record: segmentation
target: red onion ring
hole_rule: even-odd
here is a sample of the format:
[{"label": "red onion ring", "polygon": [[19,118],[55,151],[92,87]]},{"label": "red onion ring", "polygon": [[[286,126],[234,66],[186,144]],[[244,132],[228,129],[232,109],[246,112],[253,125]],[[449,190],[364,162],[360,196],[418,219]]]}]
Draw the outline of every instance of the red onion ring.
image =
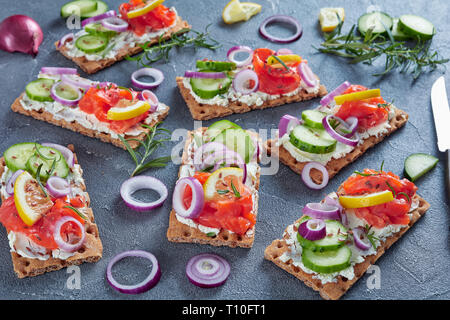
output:
[{"label": "red onion ring", "polygon": [[13,15],[4,19],[0,24],[0,49],[9,52],[14,52],[16,51],[31,54],[34,58],[38,53],[38,49],[43,40],[43,33],[41,28],[37,22],[31,18],[25,15]]},{"label": "red onion ring", "polygon": [[[237,67],[243,67],[248,65],[252,62],[253,56],[253,51],[250,47],[246,46],[235,46],[231,48],[230,48],[227,53],[227,57],[229,61],[235,63]],[[239,61],[235,59],[235,55],[240,52],[244,52],[249,54],[249,55],[246,59],[242,60]]]},{"label": "red onion ring", "polygon": [[293,54],[293,51],[287,48],[282,48],[280,49],[276,52],[277,57],[279,55],[286,55]]},{"label": "red onion ring", "polygon": [[326,225],[324,221],[320,219],[308,219],[308,220],[300,224],[298,229],[298,233],[305,239],[312,241],[323,239],[326,235]]},{"label": "red onion ring", "polygon": [[321,203],[308,203],[303,207],[302,212],[304,214],[313,218],[321,219],[334,220],[340,220],[340,211],[339,207],[332,205]]},{"label": "red onion ring", "polygon": [[347,81],[346,81],[341,84],[335,89],[331,92],[329,93],[320,100],[320,104],[323,106],[327,106],[334,98],[336,96],[340,95],[352,85]]},{"label": "red onion ring", "polygon": [[[161,270],[158,261],[155,256],[151,253],[145,251],[139,250],[132,250],[123,252],[115,256],[108,264],[106,272],[106,279],[113,289],[122,293],[129,294],[137,294],[145,292],[149,290],[155,286],[159,281],[161,277]],[[117,282],[114,278],[112,274],[112,267],[119,261],[127,257],[141,257],[149,260],[152,264],[152,269],[149,275],[141,282],[137,284],[133,285],[124,285]]]},{"label": "red onion ring", "polygon": [[56,176],[52,176],[47,180],[46,187],[51,195],[51,196],[55,198],[59,198],[67,195],[71,193],[71,188],[70,184],[66,179]]},{"label": "red onion ring", "polygon": [[359,142],[359,136],[357,132],[354,132],[354,139],[348,138],[347,137],[340,134],[329,124],[329,120],[334,119],[340,122],[341,124],[346,125],[345,121],[340,118],[333,115],[328,115],[322,119],[322,123],[325,129],[328,133],[333,138],[339,142],[353,147],[357,146]]},{"label": "red onion ring", "polygon": [[[301,175],[304,182],[306,186],[312,189],[318,190],[324,188],[328,183],[329,179],[329,175],[327,170],[325,166],[324,166],[320,163],[312,161],[313,162],[308,162],[304,167]],[[314,169],[312,168],[319,170],[322,174],[323,175],[321,184],[316,184],[316,183],[312,181],[310,174],[311,169]]]},{"label": "red onion ring", "polygon": [[199,171],[204,169],[204,163],[206,158],[204,155],[207,153],[223,152],[223,153],[227,152],[227,153],[231,154],[235,151],[233,151],[227,148],[224,144],[216,142],[211,142],[204,144],[194,152],[194,154],[193,163],[196,170]]},{"label": "red onion ring", "polygon": [[53,75],[65,75],[63,74],[71,75],[75,75],[78,73],[77,69],[73,68],[55,67],[42,67],[40,71],[40,73],[44,74]]},{"label": "red onion ring", "polygon": [[24,170],[19,169],[11,175],[11,176],[8,180],[5,187],[6,188],[5,190],[7,194],[11,196],[12,195],[14,194],[14,185],[16,180],[18,176],[24,172]]},{"label": "red onion ring", "polygon": [[353,238],[355,243],[356,247],[364,251],[369,250],[372,246],[368,238],[366,233],[362,228],[358,227],[352,229]]},{"label": "red onion ring", "polygon": [[216,165],[218,161],[226,159],[235,160],[234,164],[238,164],[241,169],[245,163],[245,162],[239,154],[231,150],[227,149],[223,149],[215,152],[207,156],[204,160],[201,166],[202,170],[211,166],[215,166]]},{"label": "red onion ring", "polygon": [[280,119],[278,127],[279,133],[279,138],[280,138],[290,131],[296,126],[301,124],[301,120],[296,117],[286,114]]},{"label": "red onion ring", "polygon": [[[252,93],[256,91],[257,91],[259,84],[259,80],[258,76],[255,71],[249,69],[245,69],[240,71],[235,75],[235,76],[233,80],[233,88],[235,91],[245,95]],[[249,85],[252,80],[254,83],[253,87],[249,87]]]},{"label": "red onion ring", "polygon": [[73,40],[75,36],[74,37],[74,33],[69,33],[65,35],[58,41],[57,49],[58,48],[60,48],[65,45],[66,42],[70,40],[71,41]]},{"label": "red onion ring", "polygon": [[[159,70],[155,68],[142,68],[132,73],[131,77],[131,81],[133,85],[134,86],[141,89],[152,89],[157,87],[163,82],[164,78],[164,74]],[[138,80],[138,78],[144,76],[154,77],[154,81],[149,83],[150,82],[146,82]]]},{"label": "red onion ring", "polygon": [[184,75],[184,77],[188,78],[192,78],[211,79],[217,79],[226,78],[226,74],[223,72],[206,72],[190,71],[186,71]]},{"label": "red onion ring", "polygon": [[146,101],[150,104],[151,108],[150,108],[149,112],[152,113],[156,111],[158,107],[159,101],[157,97],[152,91],[148,90],[143,90],[143,91],[139,93],[138,98],[139,100]]},{"label": "red onion ring", "polygon": [[[56,101],[64,105],[71,106],[77,105],[79,100],[82,98],[82,94],[78,88],[68,84],[61,81],[59,81],[54,84],[51,89],[50,92],[51,97]],[[78,94],[77,98],[73,100],[66,99],[61,97],[57,95],[56,90],[60,85],[64,85],[72,87],[72,89],[76,91]]]},{"label": "red onion ring", "polygon": [[298,71],[301,77],[301,78],[306,85],[307,86],[311,88],[316,86],[318,81],[316,77],[306,62],[301,62],[298,66]]},{"label": "red onion ring", "polygon": [[223,258],[217,255],[213,254],[208,254],[200,254],[193,257],[188,261],[186,268],[186,274],[190,282],[199,287],[206,288],[210,288],[217,287],[223,285],[226,281],[230,273],[231,269],[229,263]]},{"label": "red onion ring", "polygon": [[102,20],[101,23],[104,28],[117,32],[122,32],[126,31],[128,27],[128,23],[125,21],[119,18],[114,16],[115,17],[110,17]]},{"label": "red onion ring", "polygon": [[[149,176],[139,176],[128,179],[121,185],[120,192],[122,198],[126,205],[130,208],[137,211],[145,211],[154,209],[161,206],[167,198],[168,194],[167,187],[161,181],[156,178]],[[160,196],[160,198],[152,202],[142,202],[133,198],[132,194],[139,190],[143,189],[148,189],[156,191]]]},{"label": "red onion ring", "polygon": [[[175,212],[180,216],[186,218],[192,219],[198,217],[202,210],[204,205],[204,193],[202,184],[196,179],[192,177],[185,177],[178,180],[174,189],[172,201]],[[191,204],[189,208],[185,209],[183,201],[184,189],[189,185],[192,191],[192,199]]]},{"label": "red onion ring", "polygon": [[84,27],[88,24],[105,19],[111,17],[115,17],[116,15],[116,14],[115,10],[111,10],[102,14],[92,17],[86,19],[81,22],[81,26]]},{"label": "red onion ring", "polygon": [[[260,25],[259,30],[260,34],[265,38],[270,41],[278,43],[288,43],[293,42],[299,39],[302,35],[302,26],[297,20],[292,17],[285,15],[274,15],[264,20],[262,24]],[[285,23],[293,25],[296,29],[295,34],[290,37],[286,38],[282,38],[270,35],[266,29],[267,25],[274,22],[278,22]]]},{"label": "red onion ring", "polygon": [[80,88],[84,90],[87,90],[92,87],[98,84],[97,82],[94,82],[84,78],[79,77],[77,78],[72,78],[65,74],[64,73],[61,77],[61,81],[72,86]]},{"label": "red onion ring", "polygon": [[353,136],[355,133],[358,127],[358,122],[359,122],[358,118],[354,117],[350,117],[346,119],[345,122],[348,126],[347,130],[350,131],[349,133],[345,134],[343,134],[343,136],[348,138]]},{"label": "red onion ring", "polygon": [[[56,221],[53,236],[54,240],[60,249],[67,252],[75,252],[83,245],[86,235],[85,229],[83,225],[76,219],[70,216],[64,216]],[[75,244],[71,244],[63,240],[61,236],[61,229],[64,224],[69,222],[74,223],[79,228],[81,232],[81,236],[79,240]]]},{"label": "red onion ring", "polygon": [[41,145],[55,149],[61,152],[67,163],[70,168],[73,168],[75,163],[75,158],[73,152],[68,148],[64,146],[58,144],[50,143],[41,143]]},{"label": "red onion ring", "polygon": [[338,200],[333,198],[328,195],[327,195],[324,200],[323,203],[330,206],[334,206],[339,208],[339,213],[340,219],[339,219],[343,225],[347,227],[348,225],[348,218],[346,213],[342,206]]}]

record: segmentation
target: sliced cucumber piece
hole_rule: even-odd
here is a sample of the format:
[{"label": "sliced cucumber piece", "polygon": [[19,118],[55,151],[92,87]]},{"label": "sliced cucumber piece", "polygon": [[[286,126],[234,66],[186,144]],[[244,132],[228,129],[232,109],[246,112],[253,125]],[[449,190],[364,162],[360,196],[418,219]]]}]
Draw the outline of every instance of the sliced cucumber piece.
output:
[{"label": "sliced cucumber piece", "polygon": [[55,175],[65,179],[69,173],[69,168],[67,163],[64,157],[61,152],[55,149],[49,147],[38,146],[38,148],[33,156],[29,158],[26,164],[26,170],[30,172],[34,177],[40,164],[43,164],[40,173],[40,178],[45,181],[51,176]]},{"label": "sliced cucumber piece", "polygon": [[10,146],[4,153],[4,157],[6,165],[10,170],[14,172],[18,170],[26,170],[26,164],[29,158],[34,155],[36,146],[41,146],[35,143],[21,143]]},{"label": "sliced cucumber piece", "polygon": [[96,16],[104,13],[108,11],[108,6],[105,2],[97,0],[95,1],[97,4],[97,8],[95,11],[91,11],[86,13],[82,13],[81,18],[88,18]]},{"label": "sliced cucumber piece", "polygon": [[412,38],[411,36],[406,34],[402,31],[398,25],[399,20],[398,18],[394,18],[393,21],[392,34],[395,40],[404,41]]},{"label": "sliced cucumber piece", "polygon": [[306,110],[302,112],[302,119],[304,120],[304,124],[309,127],[313,128],[324,129],[323,125],[322,124],[322,120],[327,114],[323,112],[316,110]]},{"label": "sliced cucumber piece", "polygon": [[41,78],[39,79],[31,82],[26,86],[25,90],[28,97],[33,100],[38,101],[44,102],[45,101],[53,101],[53,98],[51,96],[50,91],[55,81],[51,79]]},{"label": "sliced cucumber piece", "polygon": [[211,125],[208,128],[205,133],[207,140],[211,140],[223,131],[227,129],[234,128],[242,129],[240,126],[228,120],[220,120],[216,122],[215,122]]},{"label": "sliced cucumber piece", "polygon": [[426,19],[419,16],[413,15],[407,14],[409,15],[402,15],[399,19],[399,25],[401,30],[405,33],[412,36],[418,36],[424,39],[431,39],[436,32],[434,26],[431,22]]},{"label": "sliced cucumber piece", "polygon": [[238,128],[231,128],[223,131],[215,137],[213,141],[221,143],[228,147],[229,149],[234,151],[238,153],[244,160],[247,164],[249,162],[255,151],[255,146],[252,139],[246,131],[242,129]]},{"label": "sliced cucumber piece", "polygon": [[203,71],[209,71],[218,72],[227,71],[231,71],[236,69],[236,64],[232,62],[216,61],[211,61],[197,60],[196,65],[197,69]]},{"label": "sliced cucumber piece", "polygon": [[298,125],[291,131],[290,136],[290,142],[296,147],[300,150],[311,153],[320,154],[328,153],[334,151],[336,147],[337,141],[332,138],[325,130],[313,129],[303,125]]},{"label": "sliced cucumber piece", "polygon": [[63,83],[64,82],[59,82],[56,86],[54,91],[57,96],[62,98],[66,100],[75,100],[79,97],[79,93],[76,88],[70,85]]},{"label": "sliced cucumber piece", "polygon": [[302,253],[302,261],[305,266],[310,269],[316,272],[321,273],[331,273],[340,271],[350,266],[351,265],[350,261],[352,253],[350,248],[347,246],[343,246],[336,250],[320,252],[314,251],[308,249],[304,249]]},{"label": "sliced cucumber piece", "polygon": [[92,53],[99,52],[105,49],[108,43],[108,38],[105,36],[97,34],[97,35],[88,34],[80,37],[76,40],[75,44],[77,48],[84,52],[88,53]]},{"label": "sliced cucumber piece", "polygon": [[361,34],[365,35],[370,28],[373,34],[379,34],[386,33],[386,29],[391,29],[393,24],[392,18],[386,13],[377,11],[378,12],[373,12],[367,13],[361,16],[358,20],[358,29]]},{"label": "sliced cucumber piece", "polygon": [[102,35],[107,37],[111,37],[116,35],[117,33],[104,27],[103,26],[102,24],[97,22],[98,23],[91,23],[86,25],[84,29],[87,32],[90,34],[95,35]]},{"label": "sliced cucumber piece", "polygon": [[193,91],[202,99],[212,99],[217,95],[227,93],[232,83],[231,79],[227,77],[227,78],[218,79],[190,78],[190,83]]},{"label": "sliced cucumber piece", "polygon": [[435,157],[431,155],[422,153],[417,153],[409,156],[405,159],[404,169],[406,177],[413,182],[429,171],[436,166],[439,160]]},{"label": "sliced cucumber piece", "polygon": [[61,7],[61,16],[64,18],[68,17],[72,15],[82,16],[85,14],[96,11],[98,7],[98,5],[97,1],[89,0],[79,0],[77,1],[72,1],[67,3]]},{"label": "sliced cucumber piece", "polygon": [[[314,251],[325,251],[336,250],[344,245],[348,237],[348,233],[347,229],[339,222],[335,220],[325,220],[326,228],[326,236],[322,239],[314,241],[309,240],[304,238],[297,232],[297,238],[302,247]],[[306,221],[307,219],[302,221],[302,222]]]}]

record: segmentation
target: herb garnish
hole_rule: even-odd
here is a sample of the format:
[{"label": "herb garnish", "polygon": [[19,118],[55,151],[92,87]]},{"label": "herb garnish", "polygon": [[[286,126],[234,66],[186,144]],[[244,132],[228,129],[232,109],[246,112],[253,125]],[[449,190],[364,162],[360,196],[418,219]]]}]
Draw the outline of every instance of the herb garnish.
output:
[{"label": "herb garnish", "polygon": [[236,198],[240,198],[241,196],[239,192],[234,185],[232,181],[231,182],[231,187],[233,191]]},{"label": "herb garnish", "polygon": [[[144,124],[140,124],[144,128],[149,129],[149,132],[146,132],[146,138],[142,141],[138,139],[134,138],[130,138],[126,139],[119,135],[119,138],[125,146],[127,150],[130,154],[136,165],[136,167],[132,173],[131,176],[137,175],[150,168],[155,167],[163,167],[167,165],[167,162],[171,160],[171,156],[160,157],[146,162],[147,158],[163,144],[163,142],[170,141],[168,137],[170,131],[166,129],[157,127],[161,122],[152,127]],[[135,150],[130,146],[129,141],[133,141],[138,142],[138,146]],[[140,147],[144,147],[144,152],[143,154],[139,151]],[[159,136],[163,136],[160,140],[155,138]]]},{"label": "herb garnish", "polygon": [[374,240],[380,241],[380,239],[374,236],[374,231],[370,232],[370,231],[372,227],[367,224],[366,223],[365,228],[366,235],[368,239],[372,245],[373,248],[376,249],[376,244]]},{"label": "herb garnish", "polygon": [[79,210],[72,206],[68,205],[67,205],[62,208],[67,208],[73,211],[84,220],[87,220],[87,217],[79,211]]},{"label": "herb garnish", "polygon": [[[190,28],[184,28],[174,34],[168,39],[164,41],[163,36],[160,37],[157,45],[151,46],[151,42],[149,41],[140,46],[145,52],[133,57],[127,56],[124,58],[131,61],[136,61],[138,65],[145,67],[149,67],[151,64],[163,59],[167,62],[169,59],[169,53],[173,47],[182,48],[192,44],[195,48],[199,47],[214,50],[222,46],[218,41],[211,38],[208,29],[210,25],[205,28],[205,32],[201,32],[189,29]],[[191,38],[188,35],[189,31],[195,34]]]},{"label": "herb garnish", "polygon": [[211,237],[215,237],[216,235],[216,233],[212,232],[210,232],[206,234],[206,236]]},{"label": "herb garnish", "polygon": [[278,57],[274,55],[271,56],[278,61],[284,68],[289,71],[290,70],[288,66]]},{"label": "herb garnish", "polygon": [[354,171],[354,173],[365,177],[371,176],[375,176],[381,174],[382,174],[384,165],[384,159],[381,164],[379,172],[371,174],[365,173],[358,171]]},{"label": "herb garnish", "polygon": [[389,188],[393,194],[393,195],[395,199],[397,195],[395,190],[390,184],[387,180],[386,183],[386,184]]},{"label": "herb garnish", "polygon": [[409,203],[411,203],[411,199],[409,195],[404,192],[400,192],[396,195],[401,195],[405,196],[405,197]]},{"label": "herb garnish", "polygon": [[41,169],[43,165],[42,162],[38,167],[36,172],[35,179],[36,179],[39,186],[43,192],[46,198],[47,196],[48,198],[48,195],[41,181],[40,176]]},{"label": "herb garnish", "polygon": [[221,195],[227,194],[231,191],[227,190],[217,190],[217,193]]}]

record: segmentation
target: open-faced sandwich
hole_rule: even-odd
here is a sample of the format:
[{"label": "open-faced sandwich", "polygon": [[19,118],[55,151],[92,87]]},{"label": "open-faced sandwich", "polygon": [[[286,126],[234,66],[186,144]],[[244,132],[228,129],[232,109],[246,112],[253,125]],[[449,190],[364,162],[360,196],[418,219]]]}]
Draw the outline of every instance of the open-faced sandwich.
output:
[{"label": "open-faced sandwich", "polygon": [[38,275],[51,271],[57,270],[70,265],[78,265],[84,262],[97,262],[102,256],[103,248],[90,204],[90,199],[82,176],[83,172],[74,153],[72,144],[66,147],[57,144],[47,143],[20,143],[12,146],[7,149],[0,160],[1,194],[2,204],[0,210],[0,222],[5,228],[7,232],[14,270],[19,278]]},{"label": "open-faced sandwich", "polygon": [[259,157],[260,142],[257,134],[243,129],[239,126],[227,120],[221,120],[206,128],[201,128],[188,132],[179,173],[179,177],[173,195],[173,208],[171,212],[167,237],[169,241],[208,244],[216,246],[244,247],[248,248],[253,245],[258,207],[258,195],[260,174]]},{"label": "open-faced sandwich", "polygon": [[[319,78],[312,72],[306,60],[286,49],[278,52],[265,48],[252,49],[244,46],[232,47],[228,52],[228,61],[222,61],[200,60],[196,62],[197,71],[187,71],[184,76],[176,79],[180,91],[194,119],[203,120],[226,116],[235,113],[242,113],[257,109],[262,109],[310,99],[323,96],[327,93],[326,88],[320,84]],[[248,56],[245,60],[236,60],[235,55],[244,51]]]},{"label": "open-faced sandwich", "polygon": [[69,59],[73,61],[84,71],[91,74],[103,69],[126,57],[143,51],[143,46],[149,46],[170,38],[175,34],[189,31],[190,27],[188,23],[180,18],[173,7],[169,9],[162,4],[164,0],[145,1],[141,0],[131,0],[128,2],[122,3],[119,8],[120,15],[116,17],[116,12],[112,10],[94,17],[83,20],[82,24],[83,29],[75,34],[71,33],[65,36],[55,43],[57,50]]},{"label": "open-faced sandwich", "polygon": [[315,290],[325,299],[339,299],[367,270],[372,264],[416,222],[420,219],[429,208],[429,204],[422,198],[416,194],[417,188],[413,183],[390,172],[366,169],[362,172],[356,172],[341,185],[336,193],[329,194],[321,203],[309,203],[303,209],[303,215],[286,229],[282,239],[273,241],[265,250],[265,258],[293,275]]},{"label": "open-faced sandwich", "polygon": [[[370,90],[365,87],[345,82],[321,100],[321,105],[315,109],[302,111],[302,120],[290,115],[283,116],[279,122],[278,137],[274,139],[266,141],[265,146],[267,153],[278,157],[280,161],[291,168],[295,172],[301,175],[306,165],[308,170],[307,175],[303,174],[304,179],[309,187],[319,188],[325,185],[324,181],[334,176],[344,167],[360,156],[369,148],[380,142],[394,131],[406,124],[408,117],[407,113],[397,108],[391,103],[386,102],[382,97],[379,89]],[[310,171],[311,167],[319,170]]]},{"label": "open-faced sandwich", "polygon": [[[126,139],[133,138],[139,140],[144,140],[149,129],[168,116],[169,106],[159,102],[155,94],[148,90],[139,92],[108,82],[95,82],[78,76],[76,69],[68,68],[43,67],[37,79],[31,82],[26,86],[25,91],[16,99],[11,107],[13,111],[59,126],[69,129],[76,132],[108,142],[120,147],[125,148],[120,136]],[[129,140],[132,148],[139,147],[139,142]]]}]

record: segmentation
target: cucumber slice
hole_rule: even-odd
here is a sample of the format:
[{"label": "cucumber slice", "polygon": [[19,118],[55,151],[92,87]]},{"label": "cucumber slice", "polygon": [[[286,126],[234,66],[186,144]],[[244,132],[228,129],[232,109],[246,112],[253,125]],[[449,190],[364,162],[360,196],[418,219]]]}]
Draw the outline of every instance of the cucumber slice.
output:
[{"label": "cucumber slice", "polygon": [[41,146],[35,143],[21,143],[10,146],[4,153],[4,157],[6,165],[10,170],[14,172],[18,170],[27,170],[26,164],[29,158],[33,156],[36,150],[36,146]]},{"label": "cucumber slice", "polygon": [[395,40],[404,41],[412,38],[411,36],[406,34],[402,31],[398,25],[399,20],[398,18],[394,18],[393,21],[392,34]]},{"label": "cucumber slice", "polygon": [[63,18],[67,18],[73,14],[80,16],[81,16],[97,10],[98,6],[97,1],[89,0],[80,0],[76,1],[72,1],[67,3],[61,7],[61,15]]},{"label": "cucumber slice", "polygon": [[290,136],[290,142],[296,147],[300,150],[311,153],[320,154],[328,153],[334,151],[336,147],[337,141],[332,138],[325,130],[312,129],[303,125],[298,125],[291,131]]},{"label": "cucumber slice", "polygon": [[340,271],[350,266],[351,265],[350,260],[352,254],[351,249],[347,246],[343,246],[336,250],[321,252],[315,252],[311,250],[307,249],[303,250],[302,255],[302,261],[305,266],[310,269],[316,272],[321,273],[331,273]]},{"label": "cucumber slice", "polygon": [[197,60],[196,65],[197,69],[203,71],[209,71],[218,72],[227,71],[231,71],[236,69],[236,64],[232,62],[214,61],[209,61]]},{"label": "cucumber slice", "polygon": [[62,82],[60,82],[56,85],[55,92],[57,96],[67,100],[75,100],[79,97],[79,93],[76,88],[70,85],[66,84]]},{"label": "cucumber slice", "polygon": [[117,33],[104,27],[103,26],[102,24],[97,22],[98,23],[91,23],[86,25],[84,29],[87,32],[90,34],[95,35],[100,35],[104,36],[109,37],[115,36]]},{"label": "cucumber slice", "polygon": [[323,112],[316,110],[306,110],[302,112],[302,119],[304,120],[304,124],[309,127],[314,128],[320,129],[324,129],[324,128],[322,124],[322,120],[327,114]]},{"label": "cucumber slice", "polygon": [[243,158],[246,163],[248,163],[253,155],[256,147],[253,142],[253,141],[249,135],[245,130],[238,128],[231,128],[223,131],[215,137],[213,141],[221,143],[228,147],[229,149],[234,151],[238,153]]},{"label": "cucumber slice", "polygon": [[[326,228],[326,236],[322,239],[314,241],[308,240],[304,238],[297,232],[297,238],[302,247],[314,251],[325,251],[336,250],[344,245],[348,237],[348,233],[347,229],[339,222],[335,220],[325,220]],[[301,221],[303,222],[308,219],[306,219]]]},{"label": "cucumber slice", "polygon": [[413,182],[429,171],[436,166],[439,160],[435,157],[431,155],[422,153],[417,153],[411,155],[406,158],[404,166],[404,171],[406,176],[409,180]]},{"label": "cucumber slice", "polygon": [[202,99],[213,99],[216,95],[221,94],[227,93],[232,83],[231,79],[227,77],[227,78],[218,79],[190,78],[190,83],[193,91]]},{"label": "cucumber slice", "polygon": [[431,22],[426,19],[419,16],[413,15],[407,14],[409,15],[402,15],[399,19],[399,25],[401,30],[405,33],[412,36],[418,36],[424,39],[431,39],[436,32],[436,30]]},{"label": "cucumber slice", "polygon": [[216,122],[215,122],[211,125],[208,128],[205,133],[205,135],[208,140],[212,140],[214,138],[223,131],[227,129],[234,128],[242,129],[240,126],[228,120],[221,120]]},{"label": "cucumber slice", "polygon": [[51,79],[41,78],[39,79],[31,82],[26,86],[25,90],[28,97],[33,100],[42,102],[47,101],[51,102],[53,99],[51,96],[50,91],[55,81]]},{"label": "cucumber slice", "polygon": [[[104,13],[108,11],[108,6],[105,2],[97,0],[95,1],[97,4],[97,9],[93,11],[90,11],[86,13],[82,13],[81,16],[81,18],[88,18],[96,16]],[[93,1],[95,0],[90,0]]]},{"label": "cucumber slice", "polygon": [[106,36],[100,35],[99,34],[95,35],[88,34],[80,37],[76,40],[75,44],[77,48],[84,52],[88,53],[92,53],[99,52],[105,49],[108,43],[108,39]]},{"label": "cucumber slice", "polygon": [[[34,177],[40,164],[44,164],[43,165],[40,172],[40,176],[41,180],[46,181],[51,175],[55,175],[65,179],[69,173],[69,169],[68,165],[60,151],[49,147],[38,146],[38,150],[36,150],[35,154],[29,158],[26,164],[26,170],[30,172]],[[54,168],[52,167],[54,162]]]},{"label": "cucumber slice", "polygon": [[358,29],[361,34],[365,35],[370,28],[373,34],[379,34],[386,33],[386,28],[391,29],[393,24],[392,18],[386,13],[377,11],[378,12],[373,12],[367,13],[361,16],[358,20]]}]

